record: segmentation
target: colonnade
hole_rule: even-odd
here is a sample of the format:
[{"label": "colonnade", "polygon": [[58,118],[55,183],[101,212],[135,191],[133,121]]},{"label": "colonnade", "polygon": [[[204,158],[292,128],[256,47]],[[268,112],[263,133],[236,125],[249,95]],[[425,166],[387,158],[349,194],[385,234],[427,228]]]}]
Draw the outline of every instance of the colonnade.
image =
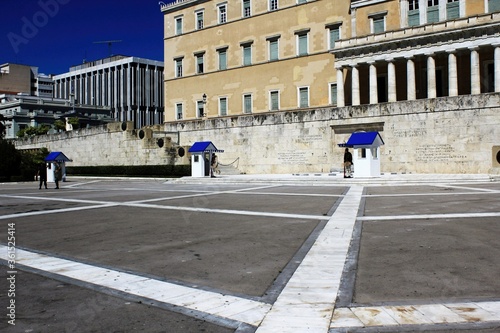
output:
[{"label": "colonnade", "polygon": [[[470,79],[470,94],[481,94],[481,70],[480,49],[487,47],[494,47],[493,65],[494,79],[494,92],[500,92],[500,49],[500,43],[496,37],[495,44],[486,44],[487,39],[465,48],[464,45],[454,45],[430,47],[408,51],[394,51],[379,56],[373,55],[359,56],[354,59],[341,59],[337,61],[335,66],[337,73],[337,107],[345,106],[345,75],[346,71],[351,71],[351,93],[352,105],[361,105],[360,82],[369,82],[369,104],[378,104],[378,67],[387,66],[387,102],[397,102],[397,85],[406,85],[406,100],[413,100],[417,99],[417,89],[415,57],[426,58],[426,71],[427,85],[426,98],[437,98],[436,73],[436,58],[438,54],[447,54],[448,96],[459,96],[459,75],[461,80]],[[460,74],[461,70],[457,67],[457,52],[463,52],[467,50],[470,52],[470,78]],[[396,71],[396,63],[406,62],[406,82],[402,82]],[[360,66],[368,66],[368,80],[360,80],[359,72]]]}]

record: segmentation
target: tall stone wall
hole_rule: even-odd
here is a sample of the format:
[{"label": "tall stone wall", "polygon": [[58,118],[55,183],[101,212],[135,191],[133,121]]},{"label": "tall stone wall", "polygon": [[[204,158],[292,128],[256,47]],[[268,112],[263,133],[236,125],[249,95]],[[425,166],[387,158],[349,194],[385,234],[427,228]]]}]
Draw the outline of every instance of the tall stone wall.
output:
[{"label": "tall stone wall", "polygon": [[[164,124],[163,129],[159,126],[137,130],[130,129],[130,124],[123,131],[121,123],[111,124],[106,127],[94,128],[34,138],[16,142],[17,147],[22,149],[46,147],[52,151],[62,151],[73,160],[73,166],[190,164],[189,153],[181,158],[177,153],[179,146],[188,149],[195,141],[212,141],[217,148],[225,150],[218,157],[222,164],[233,164],[242,172],[251,174],[268,173],[323,173],[342,169],[343,149],[338,147],[339,143],[346,142],[352,132],[360,130],[379,130],[385,143],[381,148],[381,171],[400,173],[500,173],[500,164],[495,156],[500,148],[500,93],[484,94],[358,106],[235,116],[204,120],[195,120]],[[158,145],[158,139],[164,139],[165,145],[161,149]]]},{"label": "tall stone wall", "polygon": [[[23,140],[16,141],[16,148],[23,149],[46,148],[50,151],[61,151],[72,160],[69,166],[95,166],[118,165],[144,165],[189,164],[187,156],[182,157],[178,156],[177,134],[164,133],[163,129],[158,125],[134,131],[132,121],[124,123],[114,123],[104,126],[65,132],[51,135],[33,137]],[[157,143],[163,141],[162,147]]]},{"label": "tall stone wall", "polygon": [[500,93],[487,94],[462,96],[336,108],[328,108],[306,111],[270,113],[165,124],[165,131],[181,131],[181,142],[186,145],[196,141],[213,141],[218,148],[226,150],[219,157],[220,163],[229,164],[238,158],[238,168],[245,173],[283,173],[324,172],[342,170],[343,151],[337,144],[346,142],[353,131],[362,130],[379,130],[386,144],[381,147],[381,171],[400,173],[498,173],[500,165],[495,159],[493,149],[500,144]]}]

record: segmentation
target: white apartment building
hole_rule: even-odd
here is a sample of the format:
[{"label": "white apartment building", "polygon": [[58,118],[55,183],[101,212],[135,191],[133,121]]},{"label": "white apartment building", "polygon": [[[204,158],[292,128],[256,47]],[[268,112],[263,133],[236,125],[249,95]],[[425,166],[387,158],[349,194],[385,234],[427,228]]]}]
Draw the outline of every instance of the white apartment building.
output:
[{"label": "white apartment building", "polygon": [[54,98],[73,100],[76,105],[80,104],[109,107],[112,113],[112,117],[117,121],[133,121],[136,128],[163,123],[164,101],[163,85],[164,69],[163,62],[133,57],[117,55],[71,67],[69,72],[54,76]]}]

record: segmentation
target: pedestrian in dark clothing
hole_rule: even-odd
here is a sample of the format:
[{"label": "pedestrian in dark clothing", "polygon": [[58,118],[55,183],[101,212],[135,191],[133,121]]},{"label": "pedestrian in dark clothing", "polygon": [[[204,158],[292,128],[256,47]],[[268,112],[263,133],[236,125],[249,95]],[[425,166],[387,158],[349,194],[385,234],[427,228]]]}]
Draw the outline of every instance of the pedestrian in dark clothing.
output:
[{"label": "pedestrian in dark clothing", "polygon": [[47,188],[47,169],[45,163],[40,163],[38,167],[37,174],[37,175],[39,179],[39,189],[41,189],[43,184],[46,190]]},{"label": "pedestrian in dark clothing", "polygon": [[54,177],[55,185],[56,185],[55,189],[59,189],[59,182],[62,178],[62,170],[61,165],[57,162],[55,162],[54,165]]},{"label": "pedestrian in dark clothing", "polygon": [[352,178],[352,163],[353,165],[352,159],[352,155],[349,151],[347,147],[345,150],[344,159],[344,178]]}]

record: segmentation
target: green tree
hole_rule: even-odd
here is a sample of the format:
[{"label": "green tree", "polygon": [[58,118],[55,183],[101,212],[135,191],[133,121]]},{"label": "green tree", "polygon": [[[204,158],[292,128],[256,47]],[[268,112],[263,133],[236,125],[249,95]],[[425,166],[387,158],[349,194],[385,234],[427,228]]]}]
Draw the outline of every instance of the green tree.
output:
[{"label": "green tree", "polygon": [[0,181],[9,181],[15,176],[19,175],[19,169],[21,161],[21,155],[16,149],[13,144],[5,140],[1,139],[0,142]]},{"label": "green tree", "polygon": [[68,119],[68,123],[72,125],[74,130],[78,129],[80,126],[79,118],[77,117],[73,117]]},{"label": "green tree", "polygon": [[65,122],[59,119],[54,121],[54,128],[58,131],[64,131],[66,130],[66,126]]}]

